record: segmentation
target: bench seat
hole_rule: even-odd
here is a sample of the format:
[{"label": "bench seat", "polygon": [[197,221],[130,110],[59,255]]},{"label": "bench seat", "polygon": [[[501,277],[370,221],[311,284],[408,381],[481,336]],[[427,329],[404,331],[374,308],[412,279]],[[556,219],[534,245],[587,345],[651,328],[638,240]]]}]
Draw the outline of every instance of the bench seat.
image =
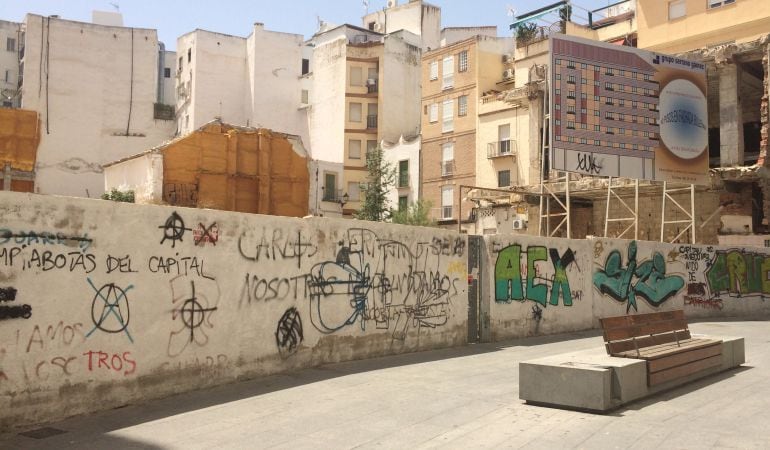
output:
[{"label": "bench seat", "polygon": [[722,340],[702,338],[692,338],[682,311],[668,311],[664,312],[600,319],[604,333],[607,352],[611,356],[646,360],[649,386],[653,386],[721,365]]}]

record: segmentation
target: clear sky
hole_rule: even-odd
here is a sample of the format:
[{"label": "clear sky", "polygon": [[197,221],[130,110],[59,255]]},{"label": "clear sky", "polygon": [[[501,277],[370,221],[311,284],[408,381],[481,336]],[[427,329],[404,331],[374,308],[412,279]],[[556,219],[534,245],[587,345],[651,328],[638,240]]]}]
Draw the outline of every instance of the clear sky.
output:
[{"label": "clear sky", "polygon": [[[0,19],[21,22],[27,12],[43,15],[58,15],[64,19],[91,22],[91,10],[115,11],[113,4],[118,6],[126,26],[157,29],[160,38],[168,49],[176,49],[176,37],[198,28],[245,37],[250,33],[254,22],[263,22],[268,30],[303,34],[307,39],[316,31],[318,18],[333,24],[349,23],[361,26],[361,16],[366,12],[362,0],[133,0],[0,0]],[[518,15],[552,3],[557,0],[433,0],[428,2],[442,8],[442,26],[498,25],[498,36],[510,36],[508,11],[511,6]],[[614,2],[617,0],[575,0],[573,9],[577,16],[587,16],[579,7],[592,10]],[[369,11],[381,9],[387,0],[369,0]],[[403,3],[409,0],[399,0]]]}]

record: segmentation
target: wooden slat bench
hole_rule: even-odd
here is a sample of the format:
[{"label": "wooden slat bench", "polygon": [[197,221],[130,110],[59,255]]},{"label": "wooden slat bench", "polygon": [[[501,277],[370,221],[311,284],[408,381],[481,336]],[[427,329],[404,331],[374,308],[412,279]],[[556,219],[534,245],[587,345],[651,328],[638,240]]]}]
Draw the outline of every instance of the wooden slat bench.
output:
[{"label": "wooden slat bench", "polygon": [[716,366],[721,365],[722,341],[702,338],[692,338],[682,310],[613,317],[600,319],[607,351],[612,356],[641,359],[647,361],[648,386],[654,386]]}]

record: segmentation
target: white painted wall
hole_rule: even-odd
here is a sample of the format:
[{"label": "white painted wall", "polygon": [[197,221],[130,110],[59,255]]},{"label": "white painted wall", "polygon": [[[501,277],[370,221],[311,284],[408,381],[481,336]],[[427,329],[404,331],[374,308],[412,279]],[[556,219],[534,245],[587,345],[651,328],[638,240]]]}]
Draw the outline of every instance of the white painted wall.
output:
[{"label": "white painted wall", "polygon": [[105,191],[109,193],[113,188],[121,191],[134,190],[136,203],[154,203],[158,204],[162,202],[163,174],[163,156],[158,152],[147,152],[138,157],[104,167]]},{"label": "white painted wall", "polygon": [[347,37],[343,35],[333,40],[317,44],[313,53],[311,65],[313,70],[312,74],[311,105],[308,114],[311,153],[314,159],[340,164],[344,163],[344,125],[346,120],[345,101],[346,79],[346,67]]},{"label": "white painted wall", "polygon": [[[467,333],[466,237],[442,230],[324,218],[296,219],[206,210],[117,203],[108,201],[53,197],[0,192],[2,289],[15,288],[15,298],[2,301],[4,319],[0,328],[0,400],[9,407],[0,411],[0,429],[6,430],[46,420],[133,403],[236,380],[334,362],[465,344]],[[329,284],[333,280],[350,280],[350,284]],[[382,298],[381,286],[389,286]]]},{"label": "white painted wall", "polygon": [[396,176],[398,177],[399,161],[409,160],[409,179],[407,188],[398,188],[398,178],[396,180],[396,184],[388,193],[387,197],[390,203],[390,207],[394,209],[398,209],[398,200],[399,196],[408,196],[409,204],[416,202],[419,198],[419,165],[420,159],[421,137],[417,136],[405,138],[402,135],[397,142],[393,143],[385,141],[381,143],[384,158],[396,171]]},{"label": "white painted wall", "polygon": [[[172,51],[163,51],[160,56],[164,60],[161,66],[162,90],[161,103],[167,105],[172,105],[176,107],[176,83],[177,61],[176,52]],[[169,68],[170,75],[167,79],[164,75],[165,68]]]},{"label": "white painted wall", "polygon": [[378,122],[378,133],[380,138],[392,142],[397,141],[402,135],[411,136],[419,134],[421,116],[420,111],[421,85],[421,53],[416,35],[406,32],[400,32],[385,36],[384,42],[385,48],[381,66],[380,92],[379,96],[380,102],[379,110],[381,115]]},{"label": "white painted wall", "polygon": [[[158,66],[158,43],[156,30],[104,26],[44,17],[30,14],[26,16],[25,66],[22,107],[39,112],[41,120],[41,141],[38,148],[36,171],[36,192],[48,194],[97,197],[103,192],[104,182],[101,165],[158,145],[173,136],[174,122],[154,119],[153,104],[157,99]],[[44,45],[41,49],[41,35]]]},{"label": "white painted wall", "polygon": [[478,35],[492,37],[497,37],[497,26],[477,26],[475,27],[446,27],[441,30],[441,35],[440,44],[442,47],[450,45],[454,43],[462,41]]},{"label": "white painted wall", "polygon": [[[19,49],[23,44],[22,24],[3,20],[0,20],[0,105],[5,106],[9,102],[11,107],[19,107],[20,103],[20,96],[15,94],[18,92],[19,72]],[[15,40],[16,45],[14,51],[7,51],[8,38]]]}]

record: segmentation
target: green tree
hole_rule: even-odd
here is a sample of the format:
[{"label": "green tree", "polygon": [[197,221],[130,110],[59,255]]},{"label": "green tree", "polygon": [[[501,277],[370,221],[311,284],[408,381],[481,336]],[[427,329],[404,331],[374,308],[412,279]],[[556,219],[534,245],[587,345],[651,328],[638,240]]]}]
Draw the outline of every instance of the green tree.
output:
[{"label": "green tree", "polygon": [[532,40],[537,36],[538,28],[535,22],[527,22],[516,26],[516,41],[520,43],[526,43]]},{"label": "green tree", "polygon": [[114,201],[119,202],[135,203],[135,194],[133,190],[121,191],[113,187],[110,192],[106,192],[101,195],[101,199]]},{"label": "green tree", "polygon": [[384,221],[389,217],[390,213],[389,201],[387,195],[390,189],[395,185],[396,175],[396,171],[392,164],[385,160],[382,148],[378,146],[376,149],[370,151],[366,153],[367,178],[366,183],[360,188],[364,197],[361,208],[356,212],[355,217],[362,220],[379,221]]},{"label": "green tree", "polygon": [[418,200],[402,210],[393,210],[391,213],[391,218],[393,223],[408,225],[423,226],[436,226],[436,221],[430,217],[429,213],[432,206],[432,202],[425,200]]}]

